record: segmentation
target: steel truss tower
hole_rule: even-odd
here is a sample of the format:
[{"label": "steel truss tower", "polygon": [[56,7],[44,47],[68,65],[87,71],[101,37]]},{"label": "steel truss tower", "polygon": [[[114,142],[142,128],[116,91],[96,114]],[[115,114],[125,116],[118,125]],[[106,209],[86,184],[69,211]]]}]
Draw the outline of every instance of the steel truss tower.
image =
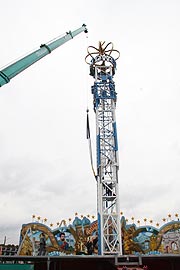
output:
[{"label": "steel truss tower", "polygon": [[[99,42],[99,49],[92,46],[88,46],[88,54],[85,60],[90,66],[90,74],[94,79],[94,85],[91,87],[93,96],[94,108],[96,116],[96,138],[97,160],[97,175],[96,177],[97,181],[98,227],[98,251],[99,255],[114,254],[122,254],[122,249],[121,232],[120,221],[119,198],[118,175],[119,162],[118,161],[118,149],[117,134],[115,114],[117,94],[115,90],[115,84],[113,80],[113,77],[115,73],[116,65],[116,61],[119,57],[120,53],[116,50],[113,49],[113,43],[108,43],[105,47],[104,42]],[[111,57],[113,54],[117,54],[116,58]]]}]

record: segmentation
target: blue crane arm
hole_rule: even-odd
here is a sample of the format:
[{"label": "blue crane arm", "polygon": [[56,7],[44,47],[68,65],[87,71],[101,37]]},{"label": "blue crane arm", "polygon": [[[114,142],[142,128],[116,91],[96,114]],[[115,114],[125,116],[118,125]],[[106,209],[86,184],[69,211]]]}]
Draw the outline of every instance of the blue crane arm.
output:
[{"label": "blue crane arm", "polygon": [[72,32],[71,31],[67,32],[66,33],[65,35],[53,41],[46,44],[42,44],[39,49],[33,52],[19,60],[12,64],[11,64],[0,71],[0,87],[8,83],[11,79],[30,66],[42,58],[50,53],[54,50],[68,41],[77,35],[84,31],[86,33],[87,33],[87,29],[85,24],[84,24],[79,28]]}]

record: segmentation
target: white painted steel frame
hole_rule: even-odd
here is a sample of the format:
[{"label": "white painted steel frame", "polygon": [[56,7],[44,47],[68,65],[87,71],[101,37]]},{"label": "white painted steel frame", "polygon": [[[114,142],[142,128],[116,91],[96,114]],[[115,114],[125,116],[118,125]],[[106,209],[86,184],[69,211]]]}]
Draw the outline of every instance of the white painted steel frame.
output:
[{"label": "white painted steel frame", "polygon": [[[97,149],[97,178],[98,222],[98,231],[100,237],[99,246],[99,255],[112,254],[122,254],[121,235],[120,219],[119,200],[118,173],[119,164],[118,157],[117,135],[116,128],[115,112],[116,104],[116,96],[114,82],[112,81],[112,67],[95,66],[95,82],[93,88],[96,119]],[[104,77],[100,77],[102,73]],[[108,76],[110,72],[111,76]]]}]

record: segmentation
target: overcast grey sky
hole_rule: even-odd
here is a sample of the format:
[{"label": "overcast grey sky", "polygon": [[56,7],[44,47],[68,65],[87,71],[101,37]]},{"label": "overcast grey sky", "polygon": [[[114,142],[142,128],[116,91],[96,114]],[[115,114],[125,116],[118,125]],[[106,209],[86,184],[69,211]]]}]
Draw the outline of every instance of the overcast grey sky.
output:
[{"label": "overcast grey sky", "polygon": [[118,96],[116,113],[118,132],[120,169],[119,173],[121,210],[128,219],[134,216],[135,220],[152,219],[159,222],[170,213],[179,213],[180,197],[179,198],[180,178],[180,80],[179,76],[180,64],[180,16],[180,2],[175,0],[120,0],[62,1],[32,0],[28,1],[18,0],[14,1],[6,0],[1,3],[1,18],[0,67],[6,64],[69,30],[74,30],[85,23],[89,31],[88,38],[82,33],[16,77],[11,82],[0,89],[0,191],[1,195],[0,210],[0,242],[7,236],[8,242],[18,243],[21,224],[30,222],[32,214],[48,219],[48,224],[74,217],[74,213],[96,215],[96,184],[91,171],[86,133],[86,107],[90,108],[91,133],[93,141],[94,162],[96,149],[95,142],[95,116],[93,110],[91,91],[93,79],[89,77],[89,71],[84,59],[88,45],[98,46],[99,40],[111,41],[121,54],[114,79]]}]

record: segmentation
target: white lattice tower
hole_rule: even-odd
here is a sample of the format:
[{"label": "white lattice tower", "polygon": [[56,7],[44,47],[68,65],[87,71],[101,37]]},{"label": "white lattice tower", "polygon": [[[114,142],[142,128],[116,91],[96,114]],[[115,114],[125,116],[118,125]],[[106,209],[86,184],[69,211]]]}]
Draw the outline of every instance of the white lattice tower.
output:
[{"label": "white lattice tower", "polygon": [[[86,60],[88,63],[88,57],[91,57],[90,66],[90,74],[95,79],[94,84],[92,87],[92,91],[94,102],[94,109],[96,116],[96,135],[97,157],[97,184],[98,232],[98,252],[100,255],[111,254],[122,254],[121,233],[120,221],[119,198],[118,173],[119,166],[118,155],[118,149],[117,134],[115,114],[116,106],[116,98],[115,85],[113,79],[115,72],[116,64],[115,59],[111,56],[112,52],[120,53],[113,48],[112,43],[107,44],[105,48],[103,48],[104,43],[99,43],[99,49],[91,46],[88,49],[88,53]],[[90,52],[90,49],[94,49],[94,52]],[[111,49],[107,48],[112,45]]]}]

